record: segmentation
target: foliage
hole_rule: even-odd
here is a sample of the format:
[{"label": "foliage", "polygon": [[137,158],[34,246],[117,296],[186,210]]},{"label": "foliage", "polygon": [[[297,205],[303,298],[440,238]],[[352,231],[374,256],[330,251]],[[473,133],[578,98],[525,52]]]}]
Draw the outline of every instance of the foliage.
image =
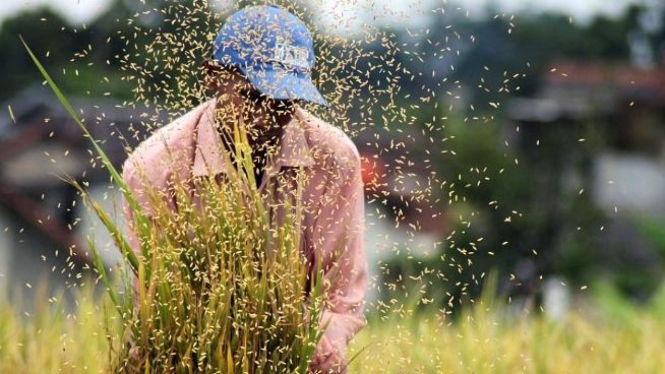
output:
[{"label": "foliage", "polygon": [[618,303],[614,304],[611,312],[604,313],[608,308],[606,300],[600,300],[585,313],[573,312],[560,321],[555,321],[542,314],[516,316],[509,306],[483,301],[468,309],[453,323],[440,314],[415,314],[408,317],[393,314],[373,321],[354,343],[352,347],[366,347],[363,358],[352,365],[353,372],[364,373],[508,373],[518,372],[522,373],[659,372],[663,364],[662,346],[665,339],[661,317],[652,309],[637,309],[617,293],[613,293]]},{"label": "foliage", "polygon": [[59,73],[64,76],[62,87],[78,96],[87,95],[94,97],[102,97],[112,95],[118,98],[128,98],[129,86],[121,77],[117,68],[118,63],[117,59],[123,47],[123,42],[118,38],[109,38],[109,35],[124,32],[125,28],[121,25],[107,22],[110,16],[81,29],[73,29],[57,14],[46,8],[37,8],[21,14],[2,23],[0,30],[0,47],[9,58],[5,58],[0,61],[0,69],[2,76],[4,90],[0,94],[0,100],[4,101],[10,99],[18,93],[32,84],[39,83],[31,70],[26,69],[30,62],[18,39],[19,35],[28,42],[34,45],[39,44],[42,59],[49,61],[49,65],[61,67]]},{"label": "foliage", "polygon": [[[665,325],[661,317],[665,303],[665,293],[661,292],[643,307],[636,307],[610,286],[599,284],[590,287],[591,297],[582,302],[584,312],[572,311],[561,320],[553,320],[537,312],[518,315],[512,306],[495,301],[486,295],[473,306],[466,308],[454,322],[444,314],[433,309],[419,315],[405,307],[387,314],[375,315],[349,348],[351,354],[362,350],[362,355],[350,365],[350,373],[488,373],[507,372],[540,373],[638,372],[643,373],[659,372],[665,363],[661,352],[665,349]],[[89,290],[81,290],[76,299],[77,313],[68,316],[57,302],[43,304],[31,316],[20,315],[3,300],[0,309],[0,372],[39,373],[63,372],[72,373],[105,373],[109,360],[109,338],[117,338],[121,332],[121,324],[106,296],[101,300],[90,297]],[[116,326],[112,330],[104,326]]]},{"label": "foliage", "polygon": [[39,292],[34,302],[33,311],[18,313],[26,305],[11,303],[3,293],[0,311],[0,373],[24,373],[29,374],[65,372],[70,373],[106,373],[112,347],[112,339],[121,333],[119,317],[109,306],[106,299],[95,297],[91,288],[79,289],[75,290],[76,313],[67,313],[68,305],[64,294],[47,297],[45,292]]},{"label": "foliage", "polygon": [[[444,122],[446,127],[434,133],[433,137],[447,139],[445,152],[435,156],[436,175],[445,182],[438,198],[440,209],[446,212],[449,225],[445,244],[441,244],[439,252],[424,258],[415,258],[408,253],[389,259],[382,264],[385,287],[381,287],[383,302],[400,298],[404,291],[421,290],[423,297],[433,300],[442,308],[457,310],[463,305],[463,301],[476,299],[480,293],[484,275],[496,270],[500,276],[498,291],[506,297],[539,298],[541,278],[556,274],[577,286],[588,284],[596,277],[604,276],[603,265],[608,272],[623,273],[626,269],[610,265],[605,258],[607,254],[599,244],[600,230],[607,218],[586,191],[591,190],[590,160],[597,147],[593,125],[563,123],[545,124],[526,124],[518,129],[491,118],[486,120],[463,118],[453,114]],[[625,282],[624,278],[613,278],[621,287]],[[660,280],[652,278],[649,284],[655,287]],[[432,117],[431,112],[424,111],[423,118]],[[579,143],[579,138],[585,138],[587,142]],[[520,135],[512,137],[511,131]],[[639,271],[637,266],[629,269]]]}]

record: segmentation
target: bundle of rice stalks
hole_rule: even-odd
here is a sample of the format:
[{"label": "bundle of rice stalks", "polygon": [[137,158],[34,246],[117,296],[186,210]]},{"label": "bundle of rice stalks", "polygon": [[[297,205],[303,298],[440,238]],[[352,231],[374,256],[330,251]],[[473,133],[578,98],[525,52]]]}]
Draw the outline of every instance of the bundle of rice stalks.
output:
[{"label": "bundle of rice stalks", "polygon": [[[318,326],[323,297],[319,268],[310,275],[307,262],[300,250],[300,205],[282,205],[279,222],[272,220],[271,208],[264,204],[271,199],[261,195],[256,187],[250,148],[242,126],[236,126],[234,146],[237,167],[223,180],[203,178],[175,185],[173,191],[179,206],[174,211],[165,200],[163,192],[146,185],[142,192],[149,200],[148,206],[142,206],[93,138],[92,145],[126,200],[140,248],[131,248],[120,228],[80,184],[75,184],[87,203],[101,220],[136,277],[134,297],[123,297],[109,276],[90,239],[89,244],[96,258],[96,269],[124,323],[126,344],[117,349],[112,370],[116,372],[167,373],[217,372],[224,373],[304,373],[325,327]],[[89,132],[51,78],[28,48],[29,53],[51,87],[72,117],[89,138]]]}]

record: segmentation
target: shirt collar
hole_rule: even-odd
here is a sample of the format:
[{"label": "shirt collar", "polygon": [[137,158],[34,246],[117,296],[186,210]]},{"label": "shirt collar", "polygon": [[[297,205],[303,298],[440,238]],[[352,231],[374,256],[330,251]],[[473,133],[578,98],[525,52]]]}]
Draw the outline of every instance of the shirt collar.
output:
[{"label": "shirt collar", "polygon": [[[221,153],[224,147],[215,126],[215,100],[213,99],[204,104],[203,112],[197,124],[194,161],[191,174],[195,177],[227,173],[227,158]],[[305,167],[314,165],[314,160],[307,142],[302,124],[307,118],[307,113],[298,107],[292,120],[284,126],[278,145],[276,157],[268,159],[267,173],[277,173],[281,167]]]}]

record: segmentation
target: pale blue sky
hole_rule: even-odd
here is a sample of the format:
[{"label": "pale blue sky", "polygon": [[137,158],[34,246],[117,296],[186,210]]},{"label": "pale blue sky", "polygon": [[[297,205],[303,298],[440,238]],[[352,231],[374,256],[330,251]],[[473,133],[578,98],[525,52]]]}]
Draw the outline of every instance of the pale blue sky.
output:
[{"label": "pale blue sky", "polygon": [[[324,23],[333,29],[343,33],[356,29],[367,20],[375,19],[379,22],[386,23],[394,23],[398,22],[410,26],[417,26],[420,21],[418,15],[433,4],[444,4],[447,0],[407,0],[403,1],[389,0],[312,0],[311,2],[324,14],[329,16],[323,17]],[[576,21],[583,22],[593,15],[599,12],[611,15],[619,14],[629,4],[638,2],[645,3],[657,3],[662,0],[464,0],[456,2],[462,4],[472,17],[483,15],[483,10],[488,3],[494,3],[499,10],[510,13],[524,10],[534,12],[553,10],[571,14]],[[0,22],[20,10],[34,8],[43,4],[48,4],[75,23],[81,23],[102,12],[109,3],[109,0],[0,0]],[[210,0],[224,5],[229,5],[230,0]]]}]

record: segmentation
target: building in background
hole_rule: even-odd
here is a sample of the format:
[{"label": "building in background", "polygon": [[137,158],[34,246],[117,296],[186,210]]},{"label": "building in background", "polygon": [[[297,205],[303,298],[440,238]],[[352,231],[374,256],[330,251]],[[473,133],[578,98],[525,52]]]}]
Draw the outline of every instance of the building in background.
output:
[{"label": "building in background", "polygon": [[538,185],[542,211],[547,213],[554,229],[552,245],[560,252],[566,252],[571,234],[563,228],[574,218],[565,212],[571,201],[570,196],[588,196],[588,200],[579,198],[577,203],[591,208],[578,211],[598,217],[596,228],[578,225],[577,230],[587,237],[587,247],[569,259],[574,267],[588,262],[602,270],[598,274],[615,281],[625,291],[639,299],[646,299],[665,272],[662,222],[665,217],[665,67],[640,68],[627,65],[598,62],[559,62],[553,64],[543,77],[540,90],[533,97],[513,99],[509,102],[506,133],[519,148],[526,162],[541,171],[534,183]]},{"label": "building in background", "polygon": [[[0,120],[0,231],[0,278],[11,293],[29,301],[38,288],[45,286],[52,292],[92,280],[90,271],[92,258],[86,243],[94,228],[98,227],[93,236],[106,263],[113,267],[119,258],[115,251],[108,250],[111,239],[84,206],[75,188],[66,181],[71,180],[86,184],[95,198],[103,204],[111,214],[119,217],[120,193],[111,187],[108,174],[91,150],[89,141],[51,92],[41,87],[32,87],[21,93],[4,106],[10,108]],[[125,147],[135,146],[145,133],[133,128],[141,121],[141,110],[121,108],[114,100],[85,98],[70,100],[88,126],[93,136],[102,146],[118,169],[126,157]]]}]

